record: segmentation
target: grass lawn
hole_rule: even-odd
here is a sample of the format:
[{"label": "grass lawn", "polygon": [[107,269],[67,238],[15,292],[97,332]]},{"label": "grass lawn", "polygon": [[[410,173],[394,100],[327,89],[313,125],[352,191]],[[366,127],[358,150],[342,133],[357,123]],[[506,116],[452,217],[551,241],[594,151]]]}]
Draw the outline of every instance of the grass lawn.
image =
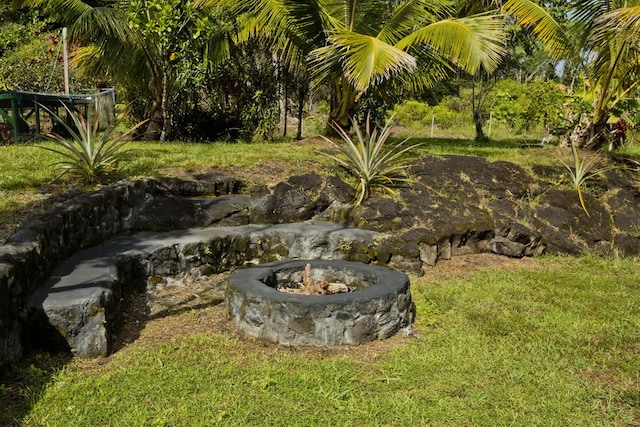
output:
[{"label": "grass lawn", "polygon": [[569,258],[547,258],[516,260],[481,255],[441,262],[427,277],[412,277],[412,290],[417,310],[416,337],[401,337],[356,347],[328,349],[282,348],[242,336],[224,327],[199,328],[200,314],[192,310],[148,322],[138,340],[104,360],[73,360],[50,377],[43,374],[42,387],[31,395],[32,405],[24,414],[24,426],[109,426],[310,425],[405,426],[414,425],[627,426],[640,424],[640,273],[635,259]]},{"label": "grass lawn", "polygon": [[[265,425],[442,426],[499,425],[538,426],[640,426],[640,272],[637,259],[585,256],[578,258],[546,257],[518,260],[479,254],[441,262],[423,277],[412,277],[412,292],[417,311],[414,337],[401,336],[356,347],[324,348],[285,348],[246,337],[233,330],[218,299],[201,309],[177,310],[139,324],[139,336],[108,358],[94,360],[66,359],[57,355],[37,354],[15,368],[0,385],[0,425],[49,426],[260,426]],[[124,176],[169,175],[215,168],[275,179],[328,167],[325,158],[316,154],[317,146],[294,143],[266,144],[141,144],[122,170]],[[52,154],[26,146],[0,147],[2,203],[0,207],[0,222],[7,229],[24,214],[46,207],[41,198],[78,184],[71,180],[50,184]],[[524,148],[515,143],[478,145],[467,141],[428,140],[422,150],[434,154],[472,154],[526,165],[553,161],[554,147]]]}]

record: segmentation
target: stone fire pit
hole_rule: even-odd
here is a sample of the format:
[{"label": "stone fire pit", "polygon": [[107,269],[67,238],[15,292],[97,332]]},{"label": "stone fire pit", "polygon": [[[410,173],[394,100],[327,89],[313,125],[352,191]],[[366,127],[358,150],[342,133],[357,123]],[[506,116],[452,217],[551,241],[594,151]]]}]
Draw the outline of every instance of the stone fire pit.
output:
[{"label": "stone fire pit", "polygon": [[[373,340],[388,338],[413,321],[414,311],[410,293],[408,276],[382,267],[353,262],[333,260],[296,260],[270,263],[237,271],[229,277],[226,299],[228,313],[238,329],[250,335],[285,345],[356,345]],[[303,283],[306,265],[310,265],[313,281],[338,283],[347,288],[348,292],[324,295],[306,295],[284,292],[285,288],[298,288]]]}]

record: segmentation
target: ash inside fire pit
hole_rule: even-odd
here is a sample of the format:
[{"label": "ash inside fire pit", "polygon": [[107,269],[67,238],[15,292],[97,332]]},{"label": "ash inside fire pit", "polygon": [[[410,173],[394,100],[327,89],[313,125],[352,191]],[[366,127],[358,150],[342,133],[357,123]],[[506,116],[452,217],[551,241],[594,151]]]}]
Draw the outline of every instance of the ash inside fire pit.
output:
[{"label": "ash inside fire pit", "polygon": [[369,285],[369,281],[375,280],[375,277],[368,278],[357,275],[345,270],[321,269],[320,268],[312,269],[310,263],[306,263],[304,271],[289,271],[276,273],[276,281],[275,288],[280,291],[294,294],[309,295],[328,295],[358,291]]},{"label": "ash inside fire pit", "polygon": [[[267,264],[238,271],[229,277],[226,299],[228,312],[238,329],[248,334],[286,345],[357,345],[371,340],[388,338],[402,328],[411,324],[414,313],[407,275],[381,267],[352,262],[329,260],[294,260]],[[344,290],[335,293],[329,292],[331,285]],[[310,292],[304,293],[304,287],[310,288]]]}]

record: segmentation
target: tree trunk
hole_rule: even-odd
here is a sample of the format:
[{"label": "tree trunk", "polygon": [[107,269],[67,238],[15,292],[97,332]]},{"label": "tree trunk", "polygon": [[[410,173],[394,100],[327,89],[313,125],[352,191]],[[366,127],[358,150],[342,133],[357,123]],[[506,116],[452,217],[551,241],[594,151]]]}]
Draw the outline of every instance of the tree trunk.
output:
[{"label": "tree trunk", "polygon": [[481,115],[478,111],[474,111],[473,116],[474,123],[475,125],[475,129],[476,133],[475,140],[481,142],[487,141],[488,139],[484,133],[483,130],[483,121]]},{"label": "tree trunk", "polygon": [[152,98],[150,104],[147,115],[149,122],[145,130],[143,137],[146,140],[158,140],[160,136],[162,129],[162,113],[160,108],[161,100],[159,96],[152,94]]},{"label": "tree trunk", "polygon": [[288,117],[289,103],[288,86],[287,82],[285,79],[284,94],[284,122],[283,137],[287,137]]},{"label": "tree trunk", "polygon": [[349,119],[353,113],[356,101],[356,95],[353,88],[349,82],[343,77],[338,80],[332,85],[331,98],[331,108],[329,118],[329,125],[336,123],[343,128],[347,130],[350,126],[350,121]]},{"label": "tree trunk", "polygon": [[476,134],[475,139],[476,141],[483,142],[489,140],[486,136],[483,131],[483,116],[482,105],[483,101],[482,86],[481,89],[481,93],[476,95],[476,80],[475,75],[472,80],[472,111]]},{"label": "tree trunk", "polygon": [[601,114],[599,119],[592,119],[582,137],[580,145],[583,148],[588,148],[597,150],[609,143],[609,137],[607,123],[609,118],[609,114]]},{"label": "tree trunk", "polygon": [[162,128],[159,140],[160,142],[164,142],[167,137],[169,125],[169,117],[167,105],[168,93],[168,76],[169,72],[168,65],[163,66],[162,81],[162,91],[161,106]]},{"label": "tree trunk", "polygon": [[303,125],[304,115],[304,106],[307,94],[308,89],[308,85],[306,83],[300,85],[298,92],[298,107],[297,116],[298,122],[297,129],[296,140],[301,140],[302,138]]},{"label": "tree trunk", "polygon": [[297,92],[297,121],[298,119],[296,139],[298,140],[302,139],[304,116],[305,107],[305,103],[309,92],[309,85],[310,87],[309,79],[306,76],[302,77],[298,77],[295,79]]}]

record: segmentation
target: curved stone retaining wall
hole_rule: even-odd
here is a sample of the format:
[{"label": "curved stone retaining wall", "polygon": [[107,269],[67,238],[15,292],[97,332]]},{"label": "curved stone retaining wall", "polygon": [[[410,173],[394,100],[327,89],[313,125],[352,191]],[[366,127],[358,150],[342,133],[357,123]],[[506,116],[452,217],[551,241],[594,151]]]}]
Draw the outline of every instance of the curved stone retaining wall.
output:
[{"label": "curved stone retaining wall", "polygon": [[[8,362],[20,360],[23,354],[23,345],[29,338],[25,328],[44,323],[36,314],[39,306],[45,307],[45,289],[61,277],[52,274],[64,261],[68,267],[75,262],[69,258],[83,251],[100,250],[100,245],[118,236],[145,230],[156,232],[197,227],[247,226],[251,224],[297,223],[313,219],[344,224],[360,224],[353,216],[360,214],[347,203],[353,199],[354,190],[339,179],[312,174],[293,178],[269,191],[265,189],[253,191],[251,196],[233,195],[241,188],[237,180],[208,177],[209,181],[157,180],[149,179],[121,183],[70,199],[51,211],[28,220],[0,247],[0,369]],[[207,262],[218,270],[242,264],[249,259],[258,259],[262,262],[290,258],[293,251],[300,258],[316,258],[327,246],[334,245],[352,261],[389,265],[401,271],[417,271],[440,260],[467,253],[491,252],[518,257],[543,252],[545,245],[540,236],[527,229],[520,230],[514,223],[481,220],[462,224],[451,224],[441,230],[423,228],[407,223],[407,231],[396,231],[394,235],[378,234],[372,242],[358,238],[332,240],[318,234],[309,239],[286,239],[266,233],[257,240],[233,237],[181,247],[169,244],[152,253],[151,260],[141,254],[127,258],[140,260],[137,264],[119,258],[115,260],[117,277],[137,277],[129,283],[140,283],[144,275],[177,273],[194,260],[207,258],[207,250],[218,257]],[[61,319],[56,328],[80,339],[66,341],[70,346],[91,347],[108,348],[109,332],[106,326],[103,338],[91,333],[88,339],[79,331],[99,330],[98,324],[110,325],[115,308],[105,303],[104,319],[81,317],[75,326]],[[381,225],[392,211],[381,209],[386,200],[373,201],[366,212]],[[120,294],[120,282],[109,284],[112,296],[102,293],[100,286],[92,287],[99,299],[106,301]],[[100,307],[88,311],[100,314]],[[45,281],[46,286],[36,292]],[[342,229],[351,230],[343,224]]]},{"label": "curved stone retaining wall", "polygon": [[85,357],[106,356],[111,350],[112,332],[119,319],[119,302],[124,291],[143,290],[147,277],[177,275],[183,273],[192,273],[194,269],[202,269],[209,273],[223,272],[235,267],[256,264],[269,260],[314,258],[337,260],[367,257],[366,253],[345,251],[346,244],[358,242],[362,248],[370,248],[381,235],[375,232],[349,228],[330,223],[295,223],[275,225],[253,225],[230,227],[211,227],[165,232],[143,232],[130,236],[119,237],[107,243],[78,252],[53,272],[52,277],[35,292],[29,303],[29,336],[35,340],[63,347]]},{"label": "curved stone retaining wall", "polygon": [[151,204],[159,198],[166,198],[175,195],[219,195],[237,192],[240,186],[237,181],[220,179],[207,182],[199,182],[170,179],[157,180],[146,179],[135,181],[127,181],[70,199],[51,211],[26,220],[16,232],[11,235],[0,248],[0,370],[8,363],[20,360],[23,356],[24,326],[27,318],[28,304],[34,291],[48,279],[55,267],[78,251],[104,242],[118,235],[143,229],[146,221],[141,221]]}]

